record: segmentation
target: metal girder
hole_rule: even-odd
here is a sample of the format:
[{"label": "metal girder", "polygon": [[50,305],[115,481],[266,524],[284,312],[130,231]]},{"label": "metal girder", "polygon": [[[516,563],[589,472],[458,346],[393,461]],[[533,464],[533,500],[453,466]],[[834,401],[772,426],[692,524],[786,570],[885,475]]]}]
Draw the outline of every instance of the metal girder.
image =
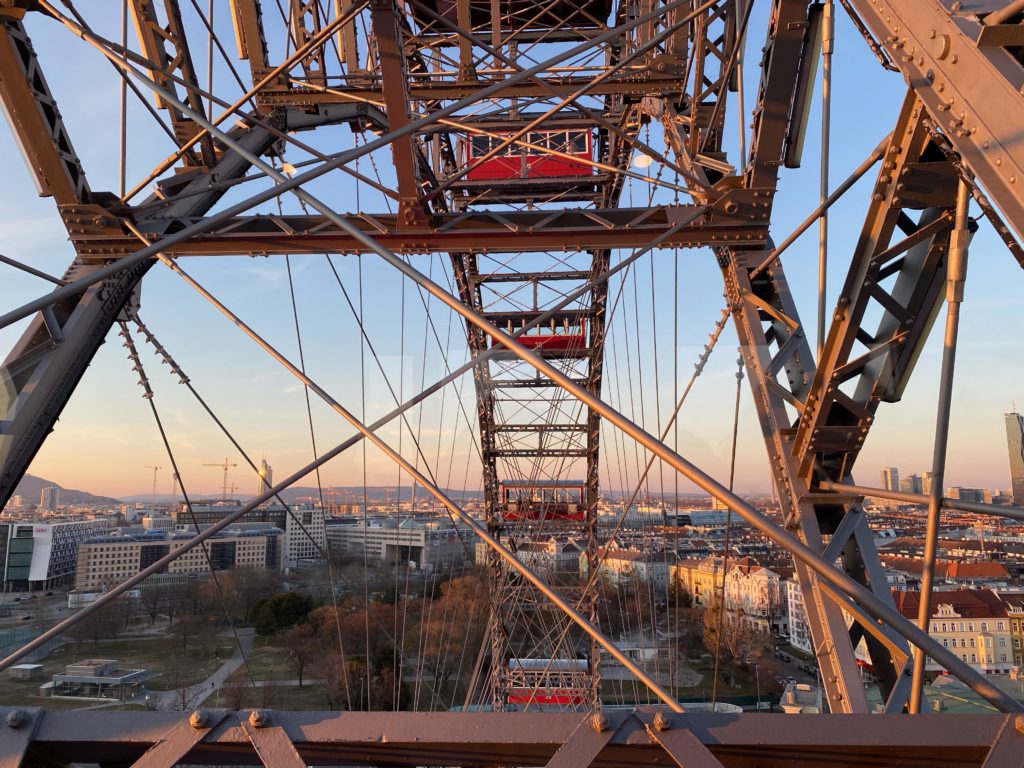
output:
[{"label": "metal girder", "polygon": [[[154,262],[144,261],[58,303],[35,316],[0,368],[0,504],[6,502],[55,423],[83,374],[127,302],[138,302],[138,284]],[[209,173],[200,173],[182,182],[185,194],[165,212],[167,217],[137,224],[159,235],[165,232],[182,216],[203,215],[224,194],[222,189],[210,186],[210,179],[231,180],[244,174],[250,165],[238,155],[229,152]],[[109,232],[113,227],[120,234],[121,230],[115,219],[99,206],[66,206],[60,209],[74,237],[77,232]],[[234,133],[239,140],[254,152],[262,153],[277,140],[263,128],[247,129],[237,128]],[[76,259],[65,274],[65,279],[81,278],[102,267],[103,261]]]},{"label": "metal girder", "polygon": [[[289,24],[293,44],[297,50],[314,38],[321,30],[323,26],[322,9],[320,0],[289,0]],[[309,54],[302,59],[301,65],[308,82],[321,85],[326,84],[325,65],[325,45],[319,45],[312,49]]]},{"label": "metal girder", "polygon": [[[198,91],[199,85],[189,48],[186,34],[177,0],[163,0],[162,5],[166,18],[166,23],[160,20],[154,0],[131,0],[129,6],[142,53],[151,62],[150,75],[159,86],[173,93],[196,112],[204,113],[204,103]],[[183,145],[198,133],[197,125],[173,105],[156,95],[156,106],[168,112],[178,144]],[[199,153],[191,150],[184,155],[185,164],[211,166],[215,159],[212,138],[208,135],[199,141]]]},{"label": "metal girder", "polygon": [[1024,238],[1024,151],[1021,142],[1022,116],[1024,112],[1024,70],[1019,59],[1020,26],[1016,24],[985,25],[983,16],[1006,5],[1003,1],[920,0],[911,6],[888,0],[850,0],[851,5],[927,109],[932,124],[942,132],[1019,238]]},{"label": "metal girder", "polygon": [[187,719],[183,718],[177,721],[163,737],[155,743],[132,764],[132,768],[172,768],[180,763],[196,745],[200,743],[207,735],[227,717],[228,710],[208,710],[198,709],[191,713]]},{"label": "metal girder", "polygon": [[[852,468],[880,402],[899,400],[940,307],[946,275],[946,253],[957,184],[957,171],[933,144],[925,124],[926,112],[912,91],[906,98],[883,161],[869,209],[808,396],[793,442],[793,454],[805,485],[812,487],[822,481],[850,481]],[[872,537],[860,504],[814,496],[815,515],[822,530],[833,535],[830,551],[842,551],[843,567],[882,598],[890,601],[890,589],[871,542]],[[902,673],[903,663],[872,636],[864,636],[884,696],[889,697]],[[881,310],[881,316],[870,329],[863,326],[872,306]],[[909,651],[905,642],[898,643],[901,655]]]},{"label": "metal girder", "polygon": [[[956,727],[938,728],[934,717],[911,718],[881,715],[817,715],[811,728],[806,717],[753,714],[663,714],[664,731],[648,730],[646,714],[608,714],[598,727],[608,728],[612,736],[589,765],[605,768],[616,766],[669,766],[675,762],[655,736],[666,742],[672,733],[688,733],[717,760],[728,766],[827,768],[837,765],[891,765],[895,758],[903,768],[980,768],[991,755],[991,766],[1020,765],[995,759],[1002,746],[1013,747],[1019,740],[1013,715],[956,715]],[[538,766],[551,761],[563,744],[592,726],[591,714],[551,713],[272,712],[273,723],[285,731],[305,765],[370,764],[400,766],[444,765],[453,766]],[[187,714],[166,712],[49,711],[41,714],[28,748],[39,763],[80,762],[84,755],[101,764],[134,762]],[[249,712],[231,713],[219,727],[211,730],[183,761],[191,765],[261,765],[243,724]],[[6,718],[11,708],[0,709],[0,718]]]},{"label": "metal girder", "polygon": [[749,187],[774,187],[783,157],[785,143],[790,132],[798,75],[807,43],[808,17],[808,6],[805,0],[775,0],[769,21],[768,40],[763,50],[762,77],[752,125],[750,161],[746,171],[745,183]]},{"label": "metal girder", "polygon": [[230,0],[230,4],[239,58],[249,61],[254,83],[259,81],[268,68],[268,51],[262,21],[261,0]]},{"label": "metal girder", "polygon": [[[899,401],[941,304],[946,269],[945,258],[957,184],[956,170],[933,145],[924,122],[926,114],[914,95],[909,94],[885,155],[873,196],[831,324],[811,390],[813,395],[798,426],[794,446],[802,474],[810,482],[822,479],[841,482],[848,477],[880,401]],[[882,310],[881,321],[868,313],[873,307]],[[865,328],[867,315],[875,325]]]},{"label": "metal girder", "polygon": [[[813,357],[781,267],[777,263],[751,281],[750,276],[764,258],[764,253],[731,251],[722,266],[726,289],[759,419],[769,454],[769,462],[778,492],[786,527],[810,547],[820,552],[824,550],[822,534],[812,505],[802,501],[808,490],[796,473],[795,462],[791,454],[792,420],[787,408],[802,409],[814,371]],[[821,671],[830,711],[837,713],[867,712],[867,705],[845,621],[838,606],[824,597],[817,585],[817,578],[805,564],[795,560],[795,572],[804,598],[813,644]]]},{"label": "metal girder", "polygon": [[[409,123],[409,105],[408,74],[395,5],[395,0],[370,0],[372,27],[376,42],[384,102],[390,130],[399,130]],[[412,135],[407,134],[393,141],[391,147],[399,197],[398,226],[417,229],[426,225],[425,210],[419,196],[418,151]]]},{"label": "metal girder", "polygon": [[0,709],[0,714],[5,720],[0,726],[5,732],[0,730],[0,768],[21,768],[35,732],[43,716],[43,711],[37,708],[13,708]]},{"label": "metal girder", "polygon": [[14,20],[3,21],[0,16],[0,103],[40,195],[53,197],[58,206],[92,203],[90,190],[79,158],[74,149],[57,105],[50,91],[29,38],[22,23]]},{"label": "metal girder", "polygon": [[[517,211],[481,211],[433,214],[430,226],[409,232],[395,214],[347,214],[347,219],[387,248],[402,254],[428,254],[438,252],[489,253],[535,251],[576,251],[611,248],[640,248],[664,234],[696,208],[683,205],[633,209],[626,208]],[[201,255],[211,256],[236,255],[363,253],[367,247],[321,216],[293,216],[261,215],[234,218],[207,234],[201,234],[167,248],[166,253],[176,256]],[[662,248],[691,247],[729,243],[756,246],[766,241],[766,221],[748,222],[739,216],[716,211],[708,217],[681,228],[666,238]],[[73,241],[82,261],[103,261],[138,250],[138,240],[127,232],[74,232]],[[180,218],[176,223],[184,225],[196,222],[197,218]],[[148,222],[139,222],[145,234],[150,234]],[[163,216],[161,227],[169,220]]]},{"label": "metal girder", "polygon": [[706,148],[715,152],[721,145],[721,131],[725,117],[724,101],[728,90],[728,63],[736,42],[737,26],[736,3],[732,0],[726,0],[700,14],[694,21],[693,43],[690,66],[693,81],[688,108],[681,114],[687,125],[689,154],[695,157]]},{"label": "metal girder", "polygon": [[[384,99],[384,91],[381,87],[356,86],[333,88],[328,92],[303,88],[296,83],[290,89],[284,89],[279,86],[269,86],[262,92],[262,102],[272,106],[312,106],[335,103],[349,103],[354,100],[381,103]],[[642,77],[609,78],[588,89],[588,94],[595,96],[642,96],[652,94],[674,94],[678,97],[682,92],[679,78],[658,76]],[[546,82],[531,81],[511,83],[493,98],[503,98],[565,97],[590,84],[590,78],[574,77],[538,78]],[[480,83],[453,81],[438,81],[415,77],[407,84],[411,101],[451,101],[471,96],[482,88]]]}]

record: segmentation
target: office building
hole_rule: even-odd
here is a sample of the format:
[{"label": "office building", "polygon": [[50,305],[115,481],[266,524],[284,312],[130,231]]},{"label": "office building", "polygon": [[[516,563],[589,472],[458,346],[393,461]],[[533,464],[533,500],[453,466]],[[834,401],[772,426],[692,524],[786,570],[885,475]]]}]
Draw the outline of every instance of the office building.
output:
[{"label": "office building", "polygon": [[[901,491],[900,482],[900,474],[898,468],[894,467],[884,467],[881,474],[882,488],[886,490],[897,491]],[[880,499],[881,506],[892,507],[898,506],[899,502],[889,499]]]},{"label": "office building", "polygon": [[[80,544],[74,588],[80,592],[104,591],[125,581],[172,551],[181,547],[194,537],[194,531],[178,532],[152,530],[139,533],[119,532],[92,538]],[[246,525],[236,528],[228,527],[182,555],[168,565],[164,573],[182,575],[208,572],[211,564],[215,571],[243,567],[280,571],[284,532],[273,526],[252,527]]]},{"label": "office building", "polygon": [[475,534],[461,526],[458,530],[448,521],[420,520],[412,518],[397,518],[385,517],[358,520],[327,526],[327,535],[332,553],[336,555],[365,557],[373,563],[414,563],[421,568],[445,568],[460,564],[471,558],[476,541]]},{"label": "office building", "polygon": [[[264,523],[280,529],[285,533],[281,560],[283,569],[288,572],[303,563],[309,563],[322,559],[321,552],[326,551],[323,510],[318,505],[309,502],[289,505],[287,509],[279,504],[265,504],[247,512],[240,522],[249,523]],[[238,502],[192,503],[191,512],[183,503],[174,513],[177,530],[193,530],[195,522],[201,527],[216,523],[242,508]],[[272,469],[267,465],[266,469],[269,473]]]},{"label": "office building", "polygon": [[1024,506],[1024,416],[1015,412],[1005,414],[1010,471],[1012,503],[1018,506]]},{"label": "office building", "polygon": [[53,522],[20,522],[0,523],[0,572],[5,590],[17,591],[28,590],[47,590],[71,583],[74,577],[80,543],[107,530],[108,524],[107,520],[76,519]]},{"label": "office building", "polygon": [[264,458],[260,465],[256,497],[268,492],[273,485],[273,472],[272,468]]},{"label": "office building", "polygon": [[923,478],[917,474],[911,474],[900,479],[900,490],[907,493],[922,494],[924,485]]}]

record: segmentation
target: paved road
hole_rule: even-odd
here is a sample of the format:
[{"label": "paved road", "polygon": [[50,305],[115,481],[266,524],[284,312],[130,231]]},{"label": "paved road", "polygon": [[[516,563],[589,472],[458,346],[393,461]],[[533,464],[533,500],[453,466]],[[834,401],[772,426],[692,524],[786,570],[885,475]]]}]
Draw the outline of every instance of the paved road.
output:
[{"label": "paved road", "polygon": [[[155,709],[166,711],[191,710],[198,706],[228,679],[243,663],[243,654],[237,646],[233,655],[227,660],[208,678],[194,686],[166,691],[150,691],[149,696],[150,705]],[[254,628],[238,628],[238,635],[246,657],[251,653],[254,636]]]}]

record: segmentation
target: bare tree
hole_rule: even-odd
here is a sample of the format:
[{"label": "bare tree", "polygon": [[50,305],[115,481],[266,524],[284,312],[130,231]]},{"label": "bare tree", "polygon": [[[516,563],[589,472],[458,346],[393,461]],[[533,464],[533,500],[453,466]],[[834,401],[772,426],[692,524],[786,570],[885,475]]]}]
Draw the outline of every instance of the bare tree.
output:
[{"label": "bare tree", "polygon": [[240,710],[244,705],[246,698],[246,693],[249,686],[245,681],[226,681],[220,686],[221,693],[224,697],[226,706],[231,709]]},{"label": "bare tree", "polygon": [[163,609],[166,602],[166,596],[164,588],[158,587],[143,587],[140,600],[143,612],[149,617],[151,626],[155,625],[156,620]]},{"label": "bare tree", "polygon": [[302,624],[287,631],[284,640],[284,645],[290,665],[298,677],[299,687],[303,687],[304,673],[309,664],[322,652],[315,629],[307,624]]}]

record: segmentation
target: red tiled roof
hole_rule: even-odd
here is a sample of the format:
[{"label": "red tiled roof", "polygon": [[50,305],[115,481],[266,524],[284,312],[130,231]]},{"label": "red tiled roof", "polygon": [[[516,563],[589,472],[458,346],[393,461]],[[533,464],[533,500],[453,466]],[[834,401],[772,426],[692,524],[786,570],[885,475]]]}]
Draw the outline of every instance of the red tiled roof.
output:
[{"label": "red tiled roof", "polygon": [[[988,618],[1003,617],[1007,615],[1005,606],[998,596],[990,590],[978,589],[959,590],[936,592],[933,596],[933,617],[937,614],[939,604],[949,604],[957,614],[965,618]],[[920,593],[915,591],[895,591],[893,596],[897,609],[908,618],[916,621],[920,603]]]},{"label": "red tiled roof", "polygon": [[[1001,564],[993,561],[971,562],[963,562],[952,560],[937,560],[935,567],[936,577],[954,579],[1009,579],[1010,575]],[[923,567],[923,559],[883,554],[879,557],[885,566],[910,573],[921,574]]]}]

